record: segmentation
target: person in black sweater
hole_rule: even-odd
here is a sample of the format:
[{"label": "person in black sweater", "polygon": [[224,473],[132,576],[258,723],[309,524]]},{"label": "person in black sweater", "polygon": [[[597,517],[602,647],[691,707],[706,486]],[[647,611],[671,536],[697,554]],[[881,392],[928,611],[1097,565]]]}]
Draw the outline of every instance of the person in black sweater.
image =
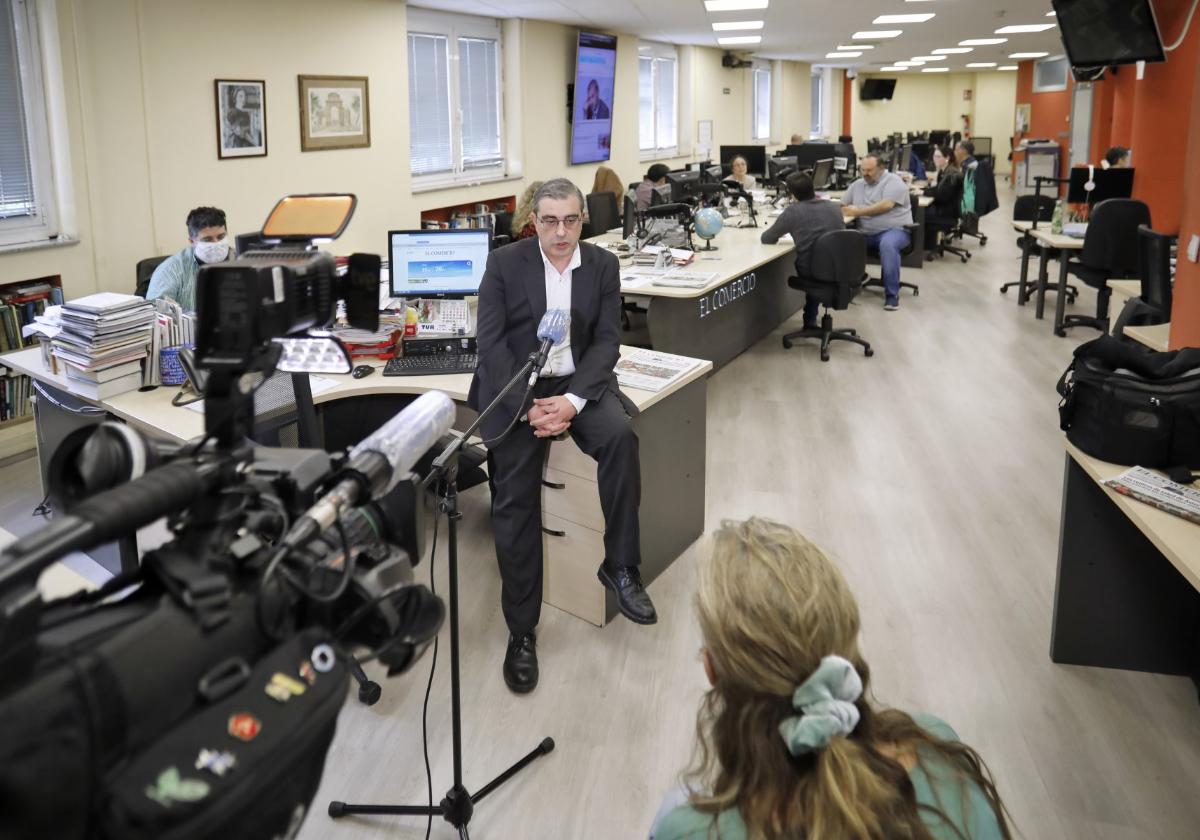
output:
[{"label": "person in black sweater", "polygon": [[931,221],[936,218],[951,219],[958,217],[958,207],[961,200],[962,174],[952,157],[940,146],[935,146],[933,153],[933,161],[936,169],[929,186],[925,188],[924,194],[933,198],[933,204],[926,209],[925,246],[927,250],[936,247],[937,232]]}]

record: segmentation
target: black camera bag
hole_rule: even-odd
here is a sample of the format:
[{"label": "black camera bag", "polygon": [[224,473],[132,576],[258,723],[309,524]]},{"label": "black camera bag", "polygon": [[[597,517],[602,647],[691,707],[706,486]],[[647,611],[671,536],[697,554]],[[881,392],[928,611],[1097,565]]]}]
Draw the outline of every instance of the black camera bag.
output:
[{"label": "black camera bag", "polygon": [[[346,668],[339,658],[323,673],[308,667],[315,647],[328,639],[321,629],[304,630],[277,644],[259,632],[252,596],[234,596],[227,621],[206,632],[199,627],[195,616],[164,595],[153,593],[90,611],[38,634],[36,672],[12,690],[0,692],[0,836],[8,840],[132,840],[293,838],[316,791],[348,683]],[[282,702],[265,693],[275,674],[285,675],[298,690]],[[203,749],[235,762],[221,773],[197,764]]]},{"label": "black camera bag", "polygon": [[1060,397],[1060,425],[1071,442],[1087,454],[1107,462],[1156,468],[1184,467],[1200,470],[1200,349],[1192,348],[1166,352],[1147,351],[1106,335],[1076,347],[1073,360],[1056,385]]}]

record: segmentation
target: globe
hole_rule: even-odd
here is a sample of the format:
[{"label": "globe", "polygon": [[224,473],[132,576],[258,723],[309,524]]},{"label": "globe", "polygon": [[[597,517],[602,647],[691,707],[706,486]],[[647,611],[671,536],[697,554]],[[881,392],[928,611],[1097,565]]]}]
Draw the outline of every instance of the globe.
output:
[{"label": "globe", "polygon": [[693,222],[696,234],[709,242],[705,250],[715,250],[711,244],[711,240],[723,229],[723,220],[719,212],[713,208],[704,208],[694,213]]}]

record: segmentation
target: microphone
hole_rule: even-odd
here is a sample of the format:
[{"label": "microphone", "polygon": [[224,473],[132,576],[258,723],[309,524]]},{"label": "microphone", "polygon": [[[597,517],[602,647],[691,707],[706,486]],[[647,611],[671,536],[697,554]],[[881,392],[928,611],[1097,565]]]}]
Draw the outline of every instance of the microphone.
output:
[{"label": "microphone", "polygon": [[542,317],[537,330],[537,336],[541,341],[532,372],[528,381],[528,386],[532,387],[538,379],[541,371],[545,365],[550,351],[553,346],[562,342],[566,336],[570,325],[570,313],[561,309],[548,309]]},{"label": "microphone", "polygon": [[455,404],[447,395],[439,391],[431,391],[421,396],[380,428],[351,449],[340,480],[295,522],[281,544],[292,547],[308,542],[334,525],[343,513],[363,501],[385,495],[452,426],[456,416]]}]

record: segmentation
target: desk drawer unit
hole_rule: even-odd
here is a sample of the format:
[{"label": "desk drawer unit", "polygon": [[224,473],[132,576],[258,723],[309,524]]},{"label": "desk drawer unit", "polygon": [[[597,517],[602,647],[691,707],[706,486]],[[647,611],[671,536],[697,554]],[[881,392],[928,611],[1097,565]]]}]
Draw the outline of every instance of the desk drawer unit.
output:
[{"label": "desk drawer unit", "polygon": [[596,571],[604,556],[603,533],[559,517],[543,510],[543,601],[598,626],[604,626],[606,615],[606,591],[596,578]]}]

